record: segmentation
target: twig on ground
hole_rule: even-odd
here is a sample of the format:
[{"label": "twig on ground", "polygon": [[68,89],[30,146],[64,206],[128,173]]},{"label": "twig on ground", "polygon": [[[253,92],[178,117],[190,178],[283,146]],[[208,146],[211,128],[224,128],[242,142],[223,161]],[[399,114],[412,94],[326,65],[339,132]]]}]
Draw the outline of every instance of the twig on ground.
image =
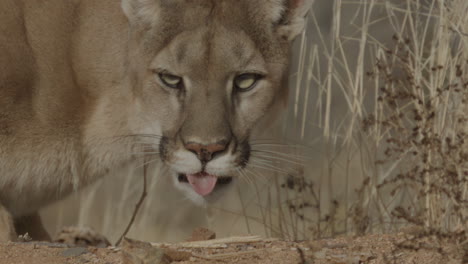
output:
[{"label": "twig on ground", "polygon": [[164,246],[169,247],[173,246],[185,248],[224,248],[228,247],[228,244],[237,244],[235,243],[243,244],[261,242],[270,242],[278,240],[274,238],[266,239],[259,236],[236,236],[238,237],[233,237],[216,239],[201,241],[183,242],[174,244],[166,243],[151,243],[152,246],[158,247],[162,247]]},{"label": "twig on ground", "polygon": [[192,253],[192,256],[203,259],[208,260],[221,260],[230,258],[235,257],[243,256],[247,255],[254,254],[258,253],[262,251],[265,251],[265,249],[257,249],[255,250],[244,251],[238,252],[233,252],[217,254],[209,255],[203,255]]},{"label": "twig on ground", "polygon": [[132,226],[137,214],[147,195],[147,169],[148,165],[145,157],[144,161],[143,172],[143,190],[140,198],[136,205],[132,216],[125,230],[118,240],[115,245],[119,246],[122,240],[127,234]]}]

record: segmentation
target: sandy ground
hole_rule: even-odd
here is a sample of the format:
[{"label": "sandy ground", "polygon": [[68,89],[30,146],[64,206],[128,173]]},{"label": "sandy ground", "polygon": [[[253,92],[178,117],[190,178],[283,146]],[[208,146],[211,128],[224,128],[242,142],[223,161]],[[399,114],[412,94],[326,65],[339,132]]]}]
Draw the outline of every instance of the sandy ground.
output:
[{"label": "sandy ground", "polygon": [[[135,264],[147,264],[178,263],[182,264],[209,263],[269,264],[280,263],[319,264],[323,263],[342,264],[375,264],[379,263],[437,264],[468,263],[466,253],[452,245],[443,245],[444,250],[449,253],[439,254],[436,250],[422,249],[417,250],[400,248],[395,245],[406,240],[409,235],[402,233],[385,235],[371,235],[359,237],[343,237],[313,241],[294,242],[271,239],[262,239],[258,237],[238,237],[171,244],[141,242],[133,240],[125,240],[120,247],[97,248],[93,247],[71,247],[64,244],[39,242],[15,243],[0,244],[0,264],[13,263],[17,264],[24,263],[72,264],[85,263],[108,264],[112,263]],[[428,241],[419,246],[427,248],[437,243]]]}]

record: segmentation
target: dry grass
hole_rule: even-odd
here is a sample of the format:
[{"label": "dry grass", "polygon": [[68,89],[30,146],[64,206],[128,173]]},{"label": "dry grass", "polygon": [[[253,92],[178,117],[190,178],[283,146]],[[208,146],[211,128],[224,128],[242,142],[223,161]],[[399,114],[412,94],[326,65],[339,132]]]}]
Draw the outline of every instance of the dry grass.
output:
[{"label": "dry grass", "polygon": [[[315,37],[321,40],[307,48],[300,41],[300,57],[294,94],[289,112],[295,124],[289,124],[285,136],[299,139],[301,144],[307,144],[314,139],[322,157],[320,166],[306,162],[302,169],[292,173],[277,171],[281,178],[268,190],[277,198],[272,209],[270,204],[274,199],[268,196],[262,204],[267,204],[262,221],[269,229],[266,235],[279,235],[284,238],[304,239],[343,234],[361,234],[377,232],[393,232],[408,224],[423,226],[425,230],[417,236],[417,240],[432,236],[466,247],[468,236],[468,37],[468,2],[463,0],[443,1],[408,0],[404,1],[337,1],[333,5],[333,21],[330,32],[315,31]],[[289,155],[286,163],[273,165],[279,169],[310,154],[302,149],[297,149]],[[306,137],[307,131],[313,131],[313,127],[319,128],[322,133],[315,138]],[[343,10],[356,10],[352,19],[343,14]],[[311,16],[312,25],[319,29],[316,16]],[[311,97],[311,90],[318,91]],[[356,29],[351,34],[349,27]]]},{"label": "dry grass", "polygon": [[[299,142],[303,147],[284,147],[272,146],[270,151],[277,153],[270,163],[272,168],[278,168],[268,190],[256,196],[263,201],[253,205],[261,211],[260,217],[247,217],[249,221],[260,221],[267,227],[266,234],[294,239],[314,238],[342,234],[358,234],[395,231],[410,223],[426,226],[426,234],[439,234],[453,238],[459,243],[466,243],[468,225],[468,151],[467,139],[468,87],[468,21],[465,15],[468,10],[468,2],[462,0],[446,1],[337,1],[333,5],[333,21],[330,32],[322,32],[316,16],[310,16],[312,30],[299,41],[300,53],[288,120],[295,120],[285,125],[284,136],[287,142]],[[315,44],[306,46],[309,36],[316,36]],[[343,14],[343,10],[354,10],[354,15]],[[285,167],[300,167],[292,171],[285,171]],[[311,162],[307,157],[312,157],[321,162]],[[262,174],[273,174],[267,170]]]}]

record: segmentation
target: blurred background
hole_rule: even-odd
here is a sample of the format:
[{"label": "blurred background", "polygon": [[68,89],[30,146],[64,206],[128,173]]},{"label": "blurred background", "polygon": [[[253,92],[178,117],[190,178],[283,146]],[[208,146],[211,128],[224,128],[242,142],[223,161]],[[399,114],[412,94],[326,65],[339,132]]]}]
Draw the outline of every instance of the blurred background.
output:
[{"label": "blurred background", "polygon": [[[203,206],[195,205],[173,186],[167,170],[158,163],[150,165],[148,195],[128,235],[139,240],[172,242],[187,239],[195,227],[206,227],[216,232],[218,237],[247,234],[294,239],[308,239],[348,234],[360,234],[395,231],[408,224],[415,224],[445,232],[468,230],[468,137],[467,115],[468,111],[468,18],[468,0],[316,0],[308,18],[306,30],[294,43],[290,77],[289,105],[270,130],[259,126],[255,134],[253,148],[259,150],[255,165],[247,168],[244,176],[226,191],[223,196]],[[44,209],[41,214],[49,232],[54,235],[62,226],[91,226],[114,243],[126,228],[142,190],[142,168],[125,168],[114,172],[92,186]]]}]

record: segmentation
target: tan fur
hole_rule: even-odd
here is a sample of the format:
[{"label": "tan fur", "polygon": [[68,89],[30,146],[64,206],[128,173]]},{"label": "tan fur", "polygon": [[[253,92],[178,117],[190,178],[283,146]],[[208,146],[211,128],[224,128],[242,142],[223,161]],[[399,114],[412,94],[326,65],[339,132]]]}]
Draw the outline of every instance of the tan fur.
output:
[{"label": "tan fur", "polygon": [[[164,161],[177,172],[192,173],[199,167],[195,156],[184,149],[183,142],[196,140],[206,145],[228,137],[233,143],[229,145],[230,152],[207,167],[213,173],[230,173],[239,161],[238,144],[248,140],[249,134],[259,120],[275,105],[285,100],[290,41],[300,32],[311,0],[124,0],[77,0],[71,1],[1,0],[0,5],[0,207],[0,220],[9,219],[8,212],[16,219],[33,215],[40,208],[102,177],[111,169],[134,161],[133,153],[141,150],[139,142],[144,141],[158,151],[159,138],[133,135],[151,134],[165,137]],[[264,72],[265,77],[250,94],[236,94],[231,86],[233,74],[252,70]],[[162,87],[155,72],[162,67],[183,77],[187,87],[183,93]],[[15,234],[10,225],[0,222],[0,234]]]},{"label": "tan fur", "polygon": [[4,242],[5,241],[10,241],[15,239],[17,235],[15,229],[13,219],[10,213],[0,204],[0,241]]}]

